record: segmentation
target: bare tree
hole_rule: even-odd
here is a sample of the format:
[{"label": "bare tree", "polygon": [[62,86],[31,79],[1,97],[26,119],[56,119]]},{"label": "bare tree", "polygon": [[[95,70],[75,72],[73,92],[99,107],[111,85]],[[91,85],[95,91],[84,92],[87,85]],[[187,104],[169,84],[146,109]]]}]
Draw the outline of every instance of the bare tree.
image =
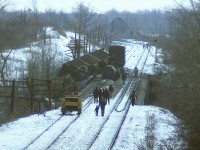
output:
[{"label": "bare tree", "polygon": [[[0,14],[3,9],[4,11],[4,9],[7,5],[7,0],[0,0]],[[0,20],[0,29],[1,27],[2,22]],[[0,48],[0,52],[2,49],[3,48]]]},{"label": "bare tree", "polygon": [[34,22],[35,20],[34,25],[34,30],[35,38],[37,38],[39,31],[39,24],[38,11],[37,6],[38,8],[37,4],[37,0],[32,0],[33,11],[34,17]]},{"label": "bare tree", "polygon": [[0,61],[2,62],[0,68],[1,66],[0,70],[1,68],[0,72],[1,78],[0,78],[2,81],[4,87],[5,85],[5,71],[8,59],[12,51],[11,49],[6,56],[5,52],[4,55],[1,51],[0,54]]},{"label": "bare tree", "polygon": [[7,5],[7,0],[0,0],[0,11],[2,11],[8,4]]},{"label": "bare tree", "polygon": [[[47,79],[52,78],[56,76],[56,70],[61,63],[61,62],[55,58],[58,56],[57,43],[55,42],[54,44],[50,43],[47,43],[45,46],[42,42],[37,48],[30,47],[28,55],[28,65],[27,63],[28,71],[28,76],[36,78],[45,79]],[[59,60],[61,61],[63,60]]]},{"label": "bare tree", "polygon": [[97,17],[96,19],[97,14],[93,10],[86,6],[82,3],[82,2],[78,4],[76,8],[74,8],[72,14],[73,12],[73,16],[74,20],[73,21],[74,27],[76,27],[77,31],[81,34],[85,34],[88,28],[95,24],[97,21]]}]

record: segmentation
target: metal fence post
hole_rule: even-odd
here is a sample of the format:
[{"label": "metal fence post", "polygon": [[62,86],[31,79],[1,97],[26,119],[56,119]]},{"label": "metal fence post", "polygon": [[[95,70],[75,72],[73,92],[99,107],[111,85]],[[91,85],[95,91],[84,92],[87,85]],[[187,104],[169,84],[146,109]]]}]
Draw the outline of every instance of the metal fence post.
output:
[{"label": "metal fence post", "polygon": [[15,82],[16,83],[14,79],[12,81],[12,85],[11,96],[11,100],[10,109],[12,113],[14,113],[14,109],[15,97],[15,91],[16,93],[15,88],[16,90],[15,86]]},{"label": "metal fence post", "polygon": [[49,103],[50,109],[52,107],[51,102],[51,84],[52,82],[49,78],[47,81],[48,91]]},{"label": "metal fence post", "polygon": [[33,88],[34,90],[33,83],[33,78],[30,78],[30,86],[31,100],[31,109],[33,112],[33,100],[34,102],[33,95]]}]

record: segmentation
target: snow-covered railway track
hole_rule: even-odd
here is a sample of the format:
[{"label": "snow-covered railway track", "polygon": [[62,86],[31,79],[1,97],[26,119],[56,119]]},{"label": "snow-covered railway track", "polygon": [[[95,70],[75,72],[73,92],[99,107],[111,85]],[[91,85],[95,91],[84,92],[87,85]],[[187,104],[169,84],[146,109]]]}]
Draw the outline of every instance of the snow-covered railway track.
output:
[{"label": "snow-covered railway track", "polygon": [[[101,133],[105,127],[106,126],[106,122],[107,124],[110,118],[110,114],[105,120],[102,125],[99,129],[95,136],[94,137],[91,142],[88,146],[88,149],[92,149],[92,146],[96,144],[100,144],[98,142],[98,138]],[[111,113],[115,112],[114,111],[114,109],[113,109]],[[122,98],[123,98],[123,97],[122,96]],[[107,144],[106,143],[106,145],[107,145]],[[95,147],[96,147],[96,146],[95,145]]]},{"label": "snow-covered railway track", "polygon": [[[60,135],[64,132],[77,120],[79,116],[75,115],[77,114],[73,114],[69,116],[70,115],[61,116],[52,124],[46,129],[32,140],[28,145],[23,148],[24,149],[33,149],[37,148],[37,145],[42,145],[37,143],[43,142],[41,143],[44,143],[42,144],[48,146],[43,148],[45,149],[52,145]],[[92,98],[87,101],[87,102],[83,107],[83,112],[92,102]],[[58,131],[58,128],[60,128],[60,133],[55,133],[52,137],[51,133],[55,131],[53,130]],[[50,137],[51,141],[50,143],[48,139],[48,141],[46,144],[44,140],[45,139]]]},{"label": "snow-covered railway track", "polygon": [[[125,122],[126,116],[130,107],[130,102],[129,100],[127,104],[124,108],[125,112],[124,111],[125,116],[124,114],[121,119],[119,124],[120,124],[116,130],[115,134],[114,135],[110,144],[109,145],[108,149],[112,149],[116,141],[120,131],[124,122]],[[144,69],[144,65],[145,65],[149,55],[148,56],[149,52],[149,51],[145,53],[144,52],[142,56],[144,57],[143,61],[140,61],[140,62],[142,66],[142,70]],[[137,79],[135,83],[134,84],[134,85],[133,89],[137,90],[136,89],[140,81],[139,79],[141,75],[137,78]],[[132,82],[131,84],[133,84]],[[138,63],[139,65],[139,62]],[[133,76],[132,77],[133,79]]]},{"label": "snow-covered railway track", "polygon": [[[99,129],[98,131],[90,142],[90,144],[88,144],[88,148],[86,149],[93,149],[93,144],[95,148],[96,146],[97,148],[97,143],[98,145],[100,140],[98,139],[101,133],[104,129],[105,127],[106,129],[106,125],[109,124],[110,119],[112,114],[117,112],[115,111],[121,102],[125,100],[127,98],[125,98],[128,93],[129,89],[133,87],[133,82],[136,86],[137,85],[136,83],[131,80],[130,80],[129,81],[123,88],[118,98],[117,99],[117,103],[116,101],[115,105],[108,116],[106,117],[103,123]],[[122,114],[122,120],[120,122],[116,122],[115,127],[118,126],[119,129],[121,125],[122,126],[123,121],[128,111],[128,109],[130,105],[130,104],[129,100],[126,101],[129,103],[127,103],[125,111],[124,111],[120,114]],[[112,146],[112,141],[107,140],[107,142],[110,142],[105,144],[106,146],[110,145],[109,143],[111,143]],[[114,136],[116,135],[118,131],[114,131]],[[131,78],[132,80],[133,76],[131,76]],[[114,139],[114,138],[115,137],[111,138]],[[107,149],[106,147],[105,149]]]},{"label": "snow-covered railway track", "polygon": [[[33,140],[23,148],[21,149],[32,149],[34,150],[39,148],[40,150],[41,146],[37,148],[37,145],[43,145],[45,146],[41,149],[48,149],[48,147],[52,147],[51,146],[59,137],[60,136],[80,117],[76,115],[78,114],[70,114],[63,116],[63,115],[58,117],[51,125],[42,132],[36,136]],[[93,97],[91,97],[91,95],[93,91],[93,89],[91,89],[84,94],[86,95],[83,95],[83,100],[84,104],[82,110],[83,111],[85,111],[90,105],[93,101]],[[58,132],[55,133],[54,131],[58,131],[58,127],[60,129],[59,132],[60,130],[59,134]],[[106,83],[101,83],[100,86],[104,86],[105,84]],[[49,139],[50,140],[45,140],[45,139]],[[51,134],[54,133],[53,135]]]},{"label": "snow-covered railway track", "polygon": [[[126,116],[130,107],[130,102],[129,98],[130,92],[128,91],[136,90],[137,87],[140,81],[139,78],[134,78],[133,72],[132,75],[130,77],[129,81],[123,89],[118,99],[119,99],[111,113],[106,119],[103,124],[99,129],[99,130],[92,140],[88,147],[88,149],[93,149],[97,150],[98,144],[99,146],[99,141],[101,141],[101,150],[103,146],[103,149],[112,149],[112,148],[114,145],[122,126],[126,118]],[[137,64],[143,65],[144,66],[148,57],[148,52],[143,52],[142,55]],[[121,102],[125,100],[127,101],[123,104],[122,105],[123,108],[119,110],[120,103],[123,103]],[[110,137],[105,137],[100,135],[106,135],[106,133],[109,133]],[[113,122],[115,122],[115,124],[112,129],[110,127]],[[116,116],[119,116],[116,118],[120,118],[115,121]],[[144,57],[144,59],[141,58]],[[128,97],[126,96],[127,94],[128,96]]]},{"label": "snow-covered railway track", "polygon": [[[118,118],[122,118],[126,116],[124,113],[127,111],[120,112],[120,113],[114,110],[119,104],[121,106],[120,102],[118,101],[119,97],[118,93],[116,97],[111,99],[111,101],[110,105],[106,104],[105,114],[103,118],[103,116],[97,117],[95,117],[94,110],[95,105],[88,108],[85,112],[81,114],[80,119],[75,122],[68,130],[67,132],[66,132],[61,136],[59,138],[49,149],[55,150],[64,149],[80,149],[80,144],[82,150],[95,149],[102,149],[102,147],[104,147],[103,149],[108,149],[113,141],[115,141],[115,137],[117,137],[118,133],[119,132],[117,128],[121,128],[119,124],[123,124],[123,118],[121,122]],[[147,57],[145,49],[144,52],[136,59],[137,65],[140,65],[145,62],[143,59]],[[130,94],[131,93],[129,93],[134,86],[130,85],[128,89],[127,88],[126,90],[124,85],[125,97]],[[107,137],[105,137],[105,132],[112,132],[113,137],[112,135],[111,139]],[[110,120],[115,120],[114,124],[110,124]],[[116,92],[121,94],[122,90],[123,89],[119,89],[121,90]],[[125,100],[122,101],[127,101],[127,99],[125,98],[121,98]],[[116,114],[121,116],[117,117],[115,116]],[[130,103],[126,106],[129,108]],[[139,81],[139,76],[137,79],[138,83]],[[130,81],[132,80],[130,76]],[[136,82],[135,79],[134,82]],[[104,132],[104,134],[101,133]]]}]

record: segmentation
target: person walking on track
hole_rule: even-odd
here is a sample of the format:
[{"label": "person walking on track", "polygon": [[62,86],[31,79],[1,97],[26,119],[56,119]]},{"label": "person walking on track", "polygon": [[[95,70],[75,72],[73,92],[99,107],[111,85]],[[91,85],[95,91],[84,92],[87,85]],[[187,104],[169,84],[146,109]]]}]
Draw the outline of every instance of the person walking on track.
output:
[{"label": "person walking on track", "polygon": [[110,94],[110,98],[112,98],[112,94],[114,91],[114,89],[112,85],[110,83],[108,89]]},{"label": "person walking on track", "polygon": [[103,100],[99,101],[99,103],[101,110],[101,115],[104,116],[105,110],[105,106],[106,104],[105,99],[101,99]]},{"label": "person walking on track", "polygon": [[138,77],[138,68],[136,66],[134,69],[134,76],[137,77]]},{"label": "person walking on track", "polygon": [[105,87],[104,92],[104,96],[106,104],[108,104],[106,103],[110,104],[110,93],[107,87],[106,89]]},{"label": "person walking on track", "polygon": [[94,109],[96,116],[98,116],[99,106],[100,105],[96,105],[95,110]]},{"label": "person walking on track", "polygon": [[136,94],[135,90],[133,90],[130,96],[130,98],[132,106],[136,105],[135,104],[135,101],[137,97]]},{"label": "person walking on track", "polygon": [[126,73],[123,73],[121,77],[123,81],[123,85],[125,85],[125,82],[127,78],[126,75]]},{"label": "person walking on track", "polygon": [[97,102],[98,104],[99,91],[97,87],[96,87],[93,92],[94,102],[95,104]]}]

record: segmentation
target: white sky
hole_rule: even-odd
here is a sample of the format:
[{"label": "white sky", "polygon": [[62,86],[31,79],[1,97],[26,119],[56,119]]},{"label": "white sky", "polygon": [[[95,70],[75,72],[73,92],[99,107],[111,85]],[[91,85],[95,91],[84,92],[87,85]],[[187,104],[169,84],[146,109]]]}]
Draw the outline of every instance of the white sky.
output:
[{"label": "white sky", "polygon": [[[113,8],[119,11],[123,11],[126,10],[132,12],[134,12],[138,10],[142,10],[163,9],[167,7],[174,7],[177,5],[175,1],[183,3],[187,2],[189,0],[37,0],[37,4],[39,12],[40,11],[44,11],[47,9],[58,10],[62,10],[66,12],[70,12],[76,5],[77,4],[82,1],[87,6],[91,6],[91,8],[98,12],[98,13],[107,11],[113,9]],[[32,0],[8,0],[9,7],[9,11],[11,9],[18,9],[16,10],[27,8],[32,8]]]}]

